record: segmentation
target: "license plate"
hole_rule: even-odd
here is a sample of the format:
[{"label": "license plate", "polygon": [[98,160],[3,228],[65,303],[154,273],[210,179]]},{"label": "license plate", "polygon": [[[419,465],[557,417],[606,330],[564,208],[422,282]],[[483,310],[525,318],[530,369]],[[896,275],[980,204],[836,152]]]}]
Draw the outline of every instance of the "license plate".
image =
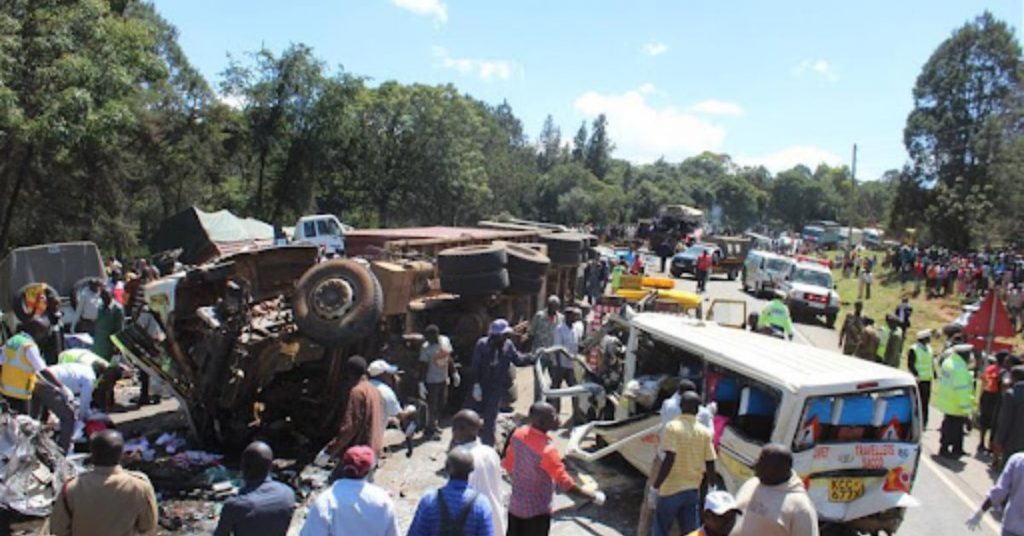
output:
[{"label": "license plate", "polygon": [[825,306],[825,304],[818,302],[808,302],[808,304],[811,308],[816,309],[823,309]]},{"label": "license plate", "polygon": [[829,479],[829,501],[835,503],[846,503],[851,502],[863,496],[864,492],[864,483],[862,479],[845,478]]}]

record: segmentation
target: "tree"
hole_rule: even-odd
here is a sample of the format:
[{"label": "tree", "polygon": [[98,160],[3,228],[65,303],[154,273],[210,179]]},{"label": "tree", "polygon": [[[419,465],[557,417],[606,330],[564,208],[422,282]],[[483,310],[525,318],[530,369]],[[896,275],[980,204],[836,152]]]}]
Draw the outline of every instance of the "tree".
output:
[{"label": "tree", "polygon": [[594,175],[600,179],[604,179],[610,169],[611,153],[614,148],[610,140],[606,131],[607,125],[607,120],[605,114],[601,114],[592,122],[592,131],[586,146],[585,159],[586,166]]},{"label": "tree", "polygon": [[[981,211],[992,203],[994,195],[992,169],[994,146],[986,132],[991,133],[989,123],[1010,112],[1021,90],[1021,49],[1008,25],[986,12],[959,29],[939,46],[924,66],[913,91],[914,107],[907,120],[904,141],[912,161],[910,177],[921,188],[918,192],[930,198],[930,209],[915,216],[925,218],[931,228],[934,239],[950,247],[965,249],[977,238],[985,216]],[[893,210],[902,211],[909,207],[898,204]]]},{"label": "tree", "polygon": [[553,117],[549,114],[545,119],[538,141],[537,167],[540,173],[546,173],[560,161],[562,157],[561,136],[560,130],[554,123]]},{"label": "tree", "polygon": [[585,161],[588,135],[585,120],[578,130],[573,140],[573,146],[571,154],[572,160],[575,162],[583,163]]}]

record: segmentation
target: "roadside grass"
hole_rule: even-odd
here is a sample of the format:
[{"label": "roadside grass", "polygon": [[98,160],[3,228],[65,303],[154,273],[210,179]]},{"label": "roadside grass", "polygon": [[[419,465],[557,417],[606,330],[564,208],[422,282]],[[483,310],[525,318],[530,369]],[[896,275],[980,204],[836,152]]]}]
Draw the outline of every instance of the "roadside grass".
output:
[{"label": "roadside grass", "polygon": [[[913,310],[910,329],[905,335],[904,350],[901,357],[901,368],[906,369],[906,351],[914,341],[917,331],[929,329],[941,334],[941,329],[961,313],[961,302],[959,297],[925,299],[926,295],[922,284],[922,290],[918,297],[913,296],[914,284],[911,280],[902,288],[897,275],[887,268],[876,269],[870,300],[864,299],[864,315],[875,320],[877,326],[883,323],[887,314],[894,314],[897,306],[904,296],[908,297]],[[840,311],[836,324],[836,330],[840,329],[846,314],[852,312],[857,296],[859,280],[851,273],[849,278],[842,278],[842,269],[833,269],[833,275],[841,301]],[[940,348],[939,337],[933,337],[932,342],[936,349]],[[828,258],[835,259],[835,252],[829,252]]]}]

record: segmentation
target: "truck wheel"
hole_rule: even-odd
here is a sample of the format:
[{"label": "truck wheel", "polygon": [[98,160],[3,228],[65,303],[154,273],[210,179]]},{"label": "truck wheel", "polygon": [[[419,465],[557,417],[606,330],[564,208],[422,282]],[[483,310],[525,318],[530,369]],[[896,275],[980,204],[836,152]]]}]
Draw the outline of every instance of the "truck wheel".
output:
[{"label": "truck wheel", "polygon": [[542,277],[546,274],[548,267],[551,262],[550,258],[533,249],[513,244],[507,244],[506,249],[508,260],[508,270],[512,278],[538,278]]},{"label": "truck wheel", "polygon": [[440,280],[442,289],[445,292],[462,295],[472,295],[487,294],[501,291],[509,287],[509,278],[508,271],[504,269],[494,271],[453,276],[442,273]]},{"label": "truck wheel", "polygon": [[582,255],[580,250],[565,249],[558,247],[549,247],[548,255],[552,264],[572,265],[579,264],[581,261]]},{"label": "truck wheel", "polygon": [[493,271],[504,268],[507,262],[507,255],[506,250],[502,245],[474,245],[445,249],[438,254],[438,266],[441,276],[449,275],[453,276]]},{"label": "truck wheel", "polygon": [[305,272],[297,283],[293,303],[294,320],[301,332],[320,344],[331,345],[346,343],[369,334],[375,329],[383,308],[383,293],[379,282],[369,269],[352,260],[333,260],[316,265]]}]

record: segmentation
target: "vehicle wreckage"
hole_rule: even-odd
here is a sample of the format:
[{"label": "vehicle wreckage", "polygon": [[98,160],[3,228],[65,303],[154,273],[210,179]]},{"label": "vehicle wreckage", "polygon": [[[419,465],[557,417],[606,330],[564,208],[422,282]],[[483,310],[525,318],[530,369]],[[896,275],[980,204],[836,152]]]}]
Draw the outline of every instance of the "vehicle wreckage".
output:
[{"label": "vehicle wreckage", "polygon": [[318,261],[317,247],[287,246],[239,253],[150,283],[144,288],[147,310],[114,339],[122,352],[150,373],[166,381],[187,412],[197,438],[237,449],[258,428],[285,424],[306,438],[321,438],[333,429],[329,409],[340,392],[342,356],[367,341],[381,317],[384,291],[366,263],[353,260]]}]

